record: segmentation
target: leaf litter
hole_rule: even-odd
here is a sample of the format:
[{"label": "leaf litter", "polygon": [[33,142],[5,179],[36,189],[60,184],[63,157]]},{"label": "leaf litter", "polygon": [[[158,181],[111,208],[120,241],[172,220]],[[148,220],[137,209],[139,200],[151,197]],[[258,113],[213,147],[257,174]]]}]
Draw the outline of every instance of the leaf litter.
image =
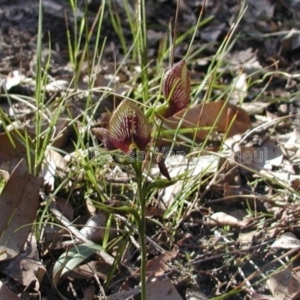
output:
[{"label": "leaf litter", "polygon": [[[149,165],[147,179],[153,187],[157,177],[164,175],[167,179],[160,180],[147,208],[148,294],[148,299],[207,299],[222,295],[235,299],[297,299],[299,292],[298,256],[296,252],[299,242],[299,145],[298,141],[299,87],[299,66],[297,29],[299,12],[296,1],[265,2],[250,1],[237,30],[239,37],[216,70],[220,74],[208,100],[208,84],[204,82],[194,103],[163,122],[164,128],[157,144],[164,163]],[[48,82],[43,87],[50,110],[53,114],[58,101],[67,96],[64,112],[55,123],[52,143],[47,152],[40,177],[32,175],[27,171],[32,167],[27,160],[34,155],[24,145],[24,132],[28,133],[30,144],[36,140],[35,131],[33,102],[20,101],[20,95],[33,97],[36,86],[32,71],[36,53],[31,43],[36,37],[37,4],[30,1],[27,8],[5,2],[0,12],[3,40],[0,66],[1,80],[1,104],[0,166],[4,186],[0,196],[1,222],[1,264],[0,299],[38,299],[38,292],[52,300],[60,295],[66,299],[125,299],[139,296],[138,277],[139,246],[136,237],[136,230],[128,212],[119,208],[134,206],[134,177],[127,166],[117,166],[110,155],[105,154],[88,131],[91,125],[106,128],[111,114],[124,97],[132,97],[136,93],[139,65],[130,61],[122,65],[114,77],[116,65],[112,59],[112,44],[104,49],[104,60],[89,74],[90,68],[89,62],[84,62],[77,89],[71,82],[73,74],[68,63],[65,16],[75,21],[69,5],[45,0],[45,33],[48,29],[55,46],[51,51],[44,43],[43,63],[47,62],[47,55],[51,54]],[[204,43],[204,51],[195,55],[195,60],[188,62],[195,90],[200,86],[219,46],[231,27],[240,8],[236,1],[206,1],[205,13],[215,18],[198,31],[193,51]],[[151,28],[149,32],[149,57],[154,60],[158,44],[163,42],[168,22],[174,16],[176,5],[171,1],[154,1],[147,1],[146,13]],[[202,1],[180,1],[179,25],[178,34],[185,31],[196,21]],[[117,35],[107,21],[104,26],[109,40],[117,44]],[[174,134],[178,130],[174,145],[179,149],[177,155],[170,156],[162,150],[172,147]],[[178,61],[185,55],[187,46],[184,42],[174,52]],[[73,146],[79,138],[79,132],[92,142],[85,141],[81,150]],[[122,2],[118,0],[114,12],[122,15],[127,11]],[[53,290],[47,278],[53,275],[59,294]],[[89,76],[95,79],[94,91],[89,91]],[[124,53],[116,50],[115,59],[122,62]],[[90,2],[91,19],[95,16],[94,1]],[[88,94],[92,102],[85,116]],[[43,225],[33,223],[40,214]],[[50,213],[46,216],[41,213],[46,206]],[[6,131],[7,117],[13,121]],[[44,130],[49,129],[50,112]],[[37,235],[37,241],[32,234],[32,227]],[[9,278],[14,284],[3,283]],[[129,23],[124,17],[124,28]],[[171,182],[180,175],[180,181]],[[205,149],[200,147],[207,140]],[[91,169],[86,166],[95,163]],[[133,38],[128,34],[128,42]]]}]

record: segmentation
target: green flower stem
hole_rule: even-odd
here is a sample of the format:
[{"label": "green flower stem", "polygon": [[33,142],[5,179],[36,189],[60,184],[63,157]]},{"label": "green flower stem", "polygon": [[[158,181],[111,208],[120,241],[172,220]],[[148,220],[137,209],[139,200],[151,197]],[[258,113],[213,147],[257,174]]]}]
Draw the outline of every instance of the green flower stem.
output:
[{"label": "green flower stem", "polygon": [[133,167],[136,173],[137,181],[137,186],[138,200],[140,207],[140,217],[138,220],[137,218],[139,235],[140,240],[141,258],[140,278],[141,282],[141,298],[142,300],[146,300],[146,251],[145,228],[145,209],[146,201],[145,196],[143,192],[142,173],[142,162],[138,161],[133,162]]}]

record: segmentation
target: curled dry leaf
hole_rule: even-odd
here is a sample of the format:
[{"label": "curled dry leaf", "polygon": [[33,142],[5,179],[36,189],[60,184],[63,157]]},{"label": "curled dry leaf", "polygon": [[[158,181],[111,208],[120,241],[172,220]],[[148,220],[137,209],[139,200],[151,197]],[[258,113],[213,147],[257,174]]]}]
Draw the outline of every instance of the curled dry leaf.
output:
[{"label": "curled dry leaf", "polygon": [[[27,241],[25,249],[16,257],[12,260],[10,260],[8,266],[2,272],[23,286],[30,287],[34,286],[35,290],[39,290],[42,281],[46,272],[46,268],[42,263],[39,258],[39,254],[37,248],[37,243],[35,238],[33,234],[30,234]],[[0,298],[1,299],[9,299],[7,298]]]},{"label": "curled dry leaf", "polygon": [[29,174],[27,168],[25,161],[21,160],[12,173],[0,196],[0,211],[2,212],[2,216],[0,219],[0,251],[1,255],[0,260],[10,259],[16,256],[23,247],[31,230],[33,222],[34,222],[39,204],[39,189],[41,185],[41,179]]},{"label": "curled dry leaf", "polygon": [[271,246],[271,248],[290,249],[296,248],[300,248],[300,240],[291,232],[284,232]]},{"label": "curled dry leaf", "polygon": [[107,214],[103,213],[99,213],[91,217],[80,231],[85,237],[92,241],[96,243],[101,241],[103,239],[106,229],[107,222],[108,218]]},{"label": "curled dry leaf", "polygon": [[155,276],[155,277],[163,275],[166,272],[170,270],[170,266],[169,268],[168,263],[169,262],[176,257],[179,251],[179,249],[176,245],[171,251],[166,251],[160,255],[159,255],[152,259],[147,262],[146,271],[147,273]]},{"label": "curled dry leaf", "polygon": [[[208,134],[222,133],[226,133],[227,137],[230,137],[240,133],[243,133],[251,128],[251,121],[247,113],[242,109],[234,105],[227,103],[224,101],[217,101],[219,102],[202,103],[188,109],[181,111],[164,121],[164,127],[172,129],[177,129],[179,123],[180,125],[180,129],[185,129],[189,128],[192,132],[187,135],[193,138],[195,133],[196,142],[201,142],[206,138]],[[158,146],[164,146],[170,142],[162,140],[158,142]]]},{"label": "curled dry leaf", "polygon": [[205,223],[206,225],[215,226],[226,226],[237,227],[241,227],[242,223],[243,222],[238,220],[238,219],[223,212],[217,212],[206,218]]},{"label": "curled dry leaf", "polygon": [[300,276],[299,271],[297,272],[293,272],[293,264],[289,262],[289,265],[282,270],[276,273],[268,279],[266,283],[270,290],[275,300],[290,299],[295,299],[293,300],[299,299],[300,281]]},{"label": "curled dry leaf", "polygon": [[44,161],[43,161],[40,173],[40,175],[44,180],[44,185],[48,186],[51,191],[54,189],[55,177],[58,173],[59,170],[65,170],[67,165],[67,163],[65,159],[61,154],[56,151],[52,149],[47,149],[45,153]]},{"label": "curled dry leaf", "polygon": [[17,70],[14,71],[8,74],[5,81],[5,86],[6,90],[10,90],[11,88],[20,84],[25,78],[26,77]]}]

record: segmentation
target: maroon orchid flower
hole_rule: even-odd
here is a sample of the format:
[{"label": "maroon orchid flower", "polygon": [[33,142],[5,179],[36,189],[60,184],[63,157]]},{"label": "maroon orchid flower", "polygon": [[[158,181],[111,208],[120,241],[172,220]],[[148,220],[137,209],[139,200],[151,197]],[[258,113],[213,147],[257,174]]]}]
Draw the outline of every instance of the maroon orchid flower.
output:
[{"label": "maroon orchid flower", "polygon": [[115,150],[117,149],[111,141],[110,137],[109,136],[109,130],[105,128],[93,128],[92,131],[95,135],[102,143],[104,147],[108,150]]},{"label": "maroon orchid flower", "polygon": [[151,138],[151,128],[148,120],[140,108],[139,108],[132,102],[128,100],[123,100],[121,104],[117,108],[113,114],[110,120],[109,125],[109,134],[111,142],[119,149],[126,153],[130,152],[134,148],[144,151]]},{"label": "maroon orchid flower", "polygon": [[163,80],[162,87],[162,91],[164,96],[167,102],[161,106],[157,110],[157,115],[164,118],[168,118],[187,107],[189,101],[191,89],[191,84],[190,73],[184,60],[182,60],[172,66],[165,74]]},{"label": "maroon orchid flower", "polygon": [[94,134],[101,140],[105,148],[109,150],[118,149],[122,151],[127,154],[131,152],[132,149],[136,148],[140,150],[145,150],[151,138],[151,127],[146,117],[140,108],[139,108],[132,102],[128,100],[123,100],[114,112],[109,122],[109,129],[99,128],[97,130],[93,130]]}]

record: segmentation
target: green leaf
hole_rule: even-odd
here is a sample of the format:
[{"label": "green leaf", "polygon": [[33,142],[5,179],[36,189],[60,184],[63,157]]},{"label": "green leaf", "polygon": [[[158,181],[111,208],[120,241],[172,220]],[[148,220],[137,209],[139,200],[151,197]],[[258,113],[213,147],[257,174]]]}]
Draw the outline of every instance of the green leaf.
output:
[{"label": "green leaf", "polygon": [[60,256],[54,265],[53,272],[53,279],[55,286],[56,286],[61,276],[62,276],[67,272],[71,270],[72,270],[97,251],[102,250],[102,247],[99,245],[91,243],[84,243],[86,244],[81,244],[73,247],[69,249],[64,253]]},{"label": "green leaf", "polygon": [[178,178],[170,180],[166,179],[154,179],[156,180],[150,183],[144,187],[143,192],[145,196],[149,193],[155,189],[161,189],[165,188],[174,184],[178,181]]}]

